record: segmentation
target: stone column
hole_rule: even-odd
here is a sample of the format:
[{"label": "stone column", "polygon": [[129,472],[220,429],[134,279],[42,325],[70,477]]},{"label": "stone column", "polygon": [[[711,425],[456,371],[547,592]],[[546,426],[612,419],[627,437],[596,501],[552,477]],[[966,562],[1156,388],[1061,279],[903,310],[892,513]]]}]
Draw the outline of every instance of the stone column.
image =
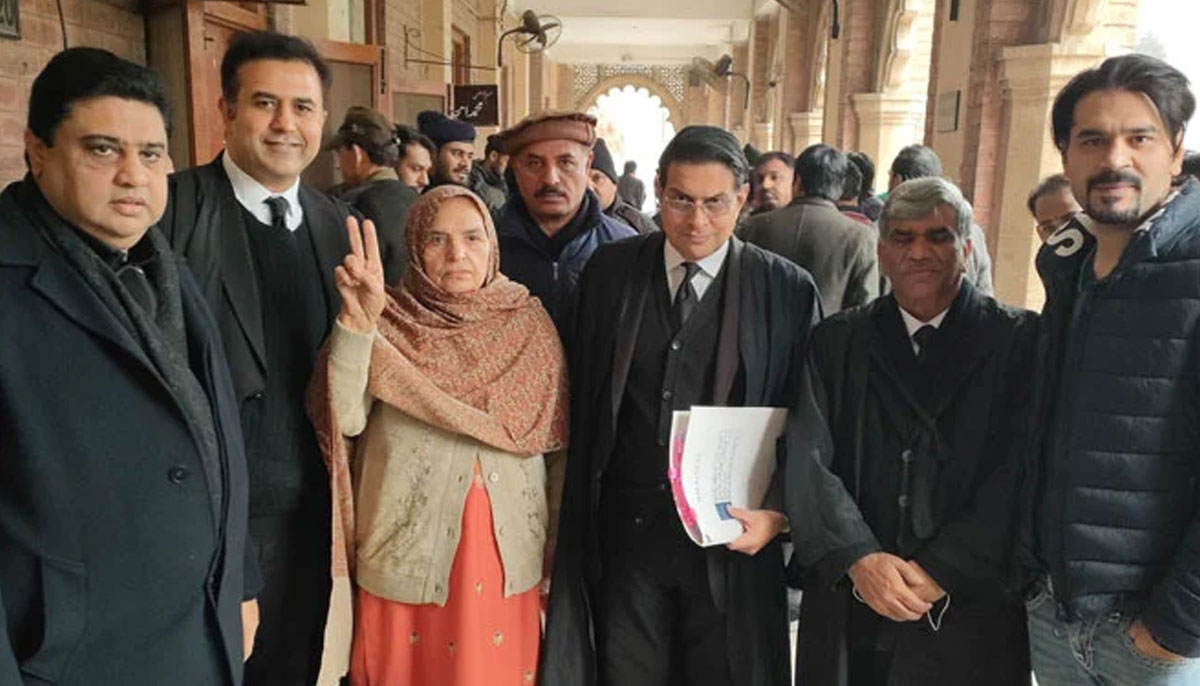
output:
[{"label": "stone column", "polygon": [[857,93],[852,96],[853,110],[858,122],[856,151],[867,153],[877,165],[876,190],[886,190],[889,166],[897,154],[904,146],[923,142],[925,95],[917,94]]},{"label": "stone column", "polygon": [[773,149],[772,144],[774,132],[774,123],[769,121],[767,122],[757,122],[753,124],[750,142],[753,145],[761,152],[767,152]]},{"label": "stone column", "polygon": [[791,150],[793,154],[798,155],[806,148],[822,141],[824,117],[822,110],[813,112],[793,112],[788,115],[792,133]]},{"label": "stone column", "polygon": [[510,121],[514,124],[529,114],[530,88],[530,55],[509,49],[505,56],[506,63],[511,65],[512,84],[511,103],[512,111]]},{"label": "stone column", "polygon": [[1098,64],[1104,57],[1104,46],[1084,43],[1050,44],[1004,47],[1001,52],[1000,65],[1005,112],[1002,126],[995,180],[997,210],[993,222],[996,248],[992,255],[995,290],[998,300],[1038,310],[1044,301],[1044,292],[1034,265],[1034,258],[1040,245],[1026,205],[1027,193],[1044,177],[1062,171],[1061,157],[1052,140],[1050,118],[1054,98],[1070,78],[1080,71]]}]

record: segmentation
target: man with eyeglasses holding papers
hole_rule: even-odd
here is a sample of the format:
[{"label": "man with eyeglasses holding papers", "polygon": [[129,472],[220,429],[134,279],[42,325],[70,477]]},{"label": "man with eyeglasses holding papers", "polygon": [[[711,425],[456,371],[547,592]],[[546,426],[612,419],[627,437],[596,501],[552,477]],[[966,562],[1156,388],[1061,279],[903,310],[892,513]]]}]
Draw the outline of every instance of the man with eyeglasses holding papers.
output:
[{"label": "man with eyeglasses holding papers", "polygon": [[732,229],[747,198],[749,166],[734,136],[716,127],[691,126],[678,133],[660,158],[657,194],[662,200],[663,231],[599,247],[580,280],[568,341],[572,386],[572,430],[540,683],[550,686],[578,685],[651,686],[685,683],[694,686],[784,686],[790,683],[784,566],[778,534],[787,526],[775,487],[758,510],[729,509],[746,531],[728,546],[701,548],[690,541],[678,518],[668,482],[668,438],[673,412],[697,405],[790,407],[809,332],[822,315],[816,288],[809,274],[791,262],[734,238]]}]

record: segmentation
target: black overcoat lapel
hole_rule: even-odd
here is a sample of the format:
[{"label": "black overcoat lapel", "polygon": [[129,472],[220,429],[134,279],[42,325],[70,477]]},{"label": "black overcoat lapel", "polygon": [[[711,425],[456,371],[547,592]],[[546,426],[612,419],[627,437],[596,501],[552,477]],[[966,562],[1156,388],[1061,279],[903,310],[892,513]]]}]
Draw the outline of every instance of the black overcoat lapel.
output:
[{"label": "black overcoat lapel", "polygon": [[614,430],[626,384],[645,307],[650,297],[656,258],[662,260],[664,237],[661,233],[656,233],[645,240],[640,247],[636,257],[636,266],[622,288],[617,316],[612,365],[611,383],[609,399]]},{"label": "black overcoat lapel", "polygon": [[265,372],[265,337],[263,329],[262,304],[257,282],[255,269],[245,225],[241,215],[241,205],[234,193],[230,180],[226,174],[219,155],[209,166],[216,179],[216,184],[222,197],[217,199],[214,209],[217,220],[216,232],[222,287],[232,310],[253,352],[261,373]]}]

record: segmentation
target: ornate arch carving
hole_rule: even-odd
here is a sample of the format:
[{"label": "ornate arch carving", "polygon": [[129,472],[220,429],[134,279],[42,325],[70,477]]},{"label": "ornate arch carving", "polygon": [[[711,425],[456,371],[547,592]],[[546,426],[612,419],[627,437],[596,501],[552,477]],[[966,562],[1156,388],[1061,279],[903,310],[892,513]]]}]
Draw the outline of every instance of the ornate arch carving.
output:
[{"label": "ornate arch carving", "polygon": [[622,88],[626,86],[632,86],[636,88],[645,88],[650,94],[659,98],[663,107],[668,110],[670,120],[677,128],[681,128],[686,122],[682,105],[664,85],[653,79],[639,74],[621,74],[610,76],[602,79],[578,98],[574,104],[574,109],[578,111],[585,111],[594,104],[600,96],[607,93],[614,88]]}]

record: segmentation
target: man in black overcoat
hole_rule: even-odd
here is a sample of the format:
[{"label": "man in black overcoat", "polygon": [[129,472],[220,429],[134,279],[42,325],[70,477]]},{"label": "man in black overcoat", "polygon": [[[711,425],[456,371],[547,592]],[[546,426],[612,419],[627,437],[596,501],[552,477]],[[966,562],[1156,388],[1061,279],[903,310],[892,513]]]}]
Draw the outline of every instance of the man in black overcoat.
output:
[{"label": "man in black overcoat", "polygon": [[732,229],[747,196],[748,166],[735,138],[714,127],[687,127],[677,135],[662,154],[659,173],[664,231],[607,244],[596,251],[583,274],[572,327],[565,333],[572,372],[572,434],[540,682],[546,686],[602,685],[785,686],[789,683],[786,595],[780,533],[786,525],[776,494],[755,511],[734,510],[746,532],[727,547],[700,548],[690,541],[679,522],[667,480],[667,436],[673,411],[703,405],[788,407],[810,329],[820,318],[819,298],[810,276],[796,265],[732,237]]},{"label": "man in black overcoat", "polygon": [[1020,444],[1036,324],[1033,313],[1011,309],[979,293],[964,277],[970,245],[971,208],[956,187],[941,178],[908,181],[893,190],[880,218],[879,259],[894,291],[872,303],[831,317],[815,329],[794,423],[790,424],[785,496],[795,549],[792,572],[803,588],[795,683],[804,686],[890,686],[948,684],[1012,686],[1028,682],[1030,671],[1023,606],[1007,587]]},{"label": "man in black overcoat", "polygon": [[72,48],[56,55],[33,82],[25,140],[29,174],[0,193],[0,449],[0,684],[7,686],[161,686],[165,684],[240,685],[244,652],[241,608],[247,513],[247,478],[235,398],[216,324],[194,279],[155,227],[165,205],[168,170],[166,98],[153,72],[97,48]]},{"label": "man in black overcoat", "polygon": [[226,147],[212,163],[171,175],[169,205],[161,226],[175,250],[187,260],[217,318],[233,378],[245,439],[250,485],[250,534],[261,580],[258,596],[261,620],[254,650],[245,670],[248,685],[306,686],[315,682],[321,661],[330,590],[331,514],[329,480],[305,406],[305,395],[318,351],[341,305],[332,274],[349,250],[345,224],[350,207],[300,183],[300,174],[318,153],[325,119],[324,94],[329,88],[329,70],[313,46],[301,38],[263,32],[236,35],[223,57],[221,114],[226,128]]}]

